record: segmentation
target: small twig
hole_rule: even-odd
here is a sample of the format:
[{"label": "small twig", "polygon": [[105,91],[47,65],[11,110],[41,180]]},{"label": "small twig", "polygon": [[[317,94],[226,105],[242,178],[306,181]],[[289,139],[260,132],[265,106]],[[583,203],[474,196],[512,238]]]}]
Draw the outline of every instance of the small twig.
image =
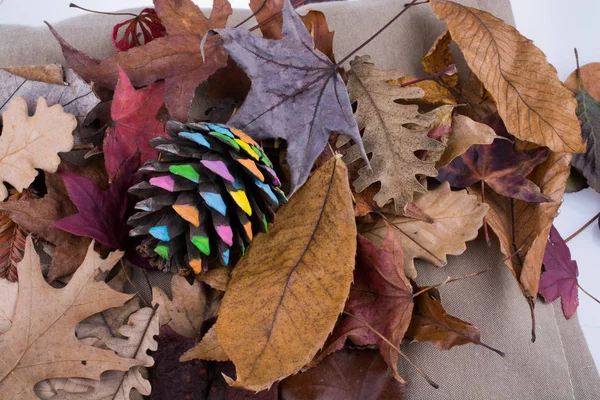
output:
[{"label": "small twig", "polygon": [[535,320],[534,305],[534,301],[532,297],[528,297],[527,299],[530,307],[531,318],[532,322],[531,335],[532,335],[531,340],[532,343],[536,341],[536,329],[535,324],[536,326]]},{"label": "small twig", "polygon": [[404,83],[399,86],[404,87],[415,84],[420,82],[429,80],[433,80],[442,76],[452,75],[457,73],[458,72],[456,66],[453,64],[451,64],[443,70],[437,73],[431,74],[424,77],[415,79],[411,81]]},{"label": "small twig", "polygon": [[580,228],[566,239],[565,238],[565,243],[567,243],[572,239],[582,232],[584,230],[597,219],[600,217],[600,213],[598,213],[591,219],[587,222]]},{"label": "small twig", "polygon": [[587,295],[591,298],[598,303],[600,303],[600,300],[599,300],[584,289],[577,283],[578,288],[580,289]]},{"label": "small twig", "polygon": [[343,313],[353,318],[362,324],[378,336],[391,347],[411,365],[430,385],[437,389],[439,388],[439,385],[430,378],[427,375],[424,371],[410,360],[398,347],[393,344],[383,335],[370,325],[370,324],[359,317],[350,313],[344,310]]},{"label": "small twig", "polygon": [[73,3],[70,3],[68,7],[73,8],[81,9],[81,10],[93,13],[106,15],[119,16],[129,16],[138,17],[139,15],[131,13],[123,13],[105,12],[97,11],[85,8],[77,5]]},{"label": "small twig", "polygon": [[468,278],[477,276],[484,273],[491,271],[494,267],[490,267],[490,268],[473,273],[458,277],[453,278],[449,277],[444,280],[443,282],[426,287],[413,294],[413,298],[418,296],[432,289],[440,287],[448,283],[450,283]]},{"label": "small twig", "polygon": [[259,8],[249,16],[241,22],[238,24],[233,27],[236,28],[237,28],[241,26],[247,22],[252,18],[256,16],[265,6],[268,0],[263,0],[263,2]]}]

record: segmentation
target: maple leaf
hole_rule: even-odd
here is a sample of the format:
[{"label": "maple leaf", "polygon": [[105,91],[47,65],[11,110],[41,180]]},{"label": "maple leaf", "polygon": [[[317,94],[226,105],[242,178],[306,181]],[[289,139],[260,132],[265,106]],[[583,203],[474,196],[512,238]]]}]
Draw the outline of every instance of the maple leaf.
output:
[{"label": "maple leaf", "polygon": [[[395,345],[399,346],[410,323],[413,307],[412,287],[404,272],[403,252],[400,244],[394,240],[390,227],[380,249],[359,234],[358,238],[356,264],[353,283],[344,310],[360,318]],[[403,381],[398,372],[398,352],[374,332],[358,320],[352,317],[345,317],[335,328],[321,357],[342,348],[347,338],[359,346],[378,345],[380,353],[399,381]]]},{"label": "maple leaf", "polygon": [[49,172],[55,172],[60,164],[59,152],[65,152],[70,150],[74,143],[72,132],[78,125],[73,115],[64,112],[62,106],[57,104],[49,108],[46,101],[42,96],[38,100],[35,114],[29,118],[27,103],[23,97],[15,97],[2,114],[3,122],[3,129],[0,138],[0,200],[4,200],[8,195],[8,191],[2,180],[10,183],[17,191],[21,192],[30,185],[38,174],[36,168]]},{"label": "maple leaf", "polygon": [[228,123],[239,128],[255,139],[282,138],[287,140],[288,149],[287,162],[291,171],[291,193],[295,192],[306,180],[316,160],[326,146],[330,134],[337,132],[350,137],[359,146],[363,158],[367,160],[348,96],[343,82],[337,71],[338,67],[330,59],[314,48],[314,43],[302,21],[289,2],[285,0],[282,11],[283,17],[282,40],[271,40],[260,38],[243,28],[216,29],[226,50],[252,81],[250,93],[238,111]]},{"label": "maple leaf", "polygon": [[437,267],[444,267],[447,263],[447,255],[461,255],[466,249],[466,242],[477,237],[479,229],[483,223],[483,218],[488,210],[488,206],[472,195],[467,194],[464,190],[460,191],[452,191],[448,183],[444,182],[439,187],[416,199],[414,204],[429,219],[416,219],[412,216],[403,216],[387,215],[385,219],[381,218],[374,224],[360,227],[360,231],[366,238],[377,244],[382,243],[387,238],[390,224],[393,228],[393,238],[402,244],[404,259],[404,270],[407,276],[414,278],[418,275],[414,263],[414,258],[422,258]]},{"label": "maple leaf", "polygon": [[[145,8],[135,17],[118,24],[114,26],[112,34],[112,40],[113,44],[118,50],[123,51],[142,45],[138,36],[138,26],[144,38],[144,43],[148,43],[155,39],[166,35],[166,30],[157,14],[155,10],[151,8]],[[120,28],[127,25],[123,37],[119,40],[117,40]]]},{"label": "maple leaf", "polygon": [[295,400],[321,399],[334,400],[355,400],[388,399],[403,400],[407,389],[407,384],[391,379],[387,373],[387,365],[375,350],[350,350],[346,349],[330,355],[316,366],[282,381],[279,386],[282,399]]},{"label": "maple leaf", "polygon": [[24,259],[18,265],[19,281],[19,290],[15,316],[11,328],[0,336],[0,352],[3,356],[3,362],[0,368],[0,389],[3,397],[12,399],[35,398],[33,388],[36,383],[45,379],[75,376],[91,379],[99,379],[102,372],[108,370],[116,370],[127,371],[131,366],[140,365],[138,361],[119,357],[112,351],[103,350],[82,344],[74,334],[77,323],[89,316],[106,309],[123,305],[132,296],[116,292],[108,287],[103,281],[94,279],[98,272],[110,269],[121,258],[121,253],[113,252],[103,261],[90,244],[86,258],[65,288],[57,289],[48,285],[42,276],[39,258],[35,251],[31,237],[27,238]]},{"label": "maple leaf", "polygon": [[[4,111],[12,99],[19,96],[25,97],[29,111],[34,112],[39,97],[44,97],[49,107],[58,104],[62,105],[64,111],[75,116],[79,124],[81,125],[89,111],[97,105],[100,101],[94,93],[91,86],[84,81],[71,69],[62,70],[61,66],[58,71],[49,73],[57,76],[48,82],[48,66],[36,66],[25,70],[21,68],[12,68],[5,70],[0,69],[0,112]],[[57,83],[56,78],[60,78]]]},{"label": "maple leaf", "polygon": [[[371,160],[372,169],[364,165],[358,172],[359,176],[353,183],[354,189],[359,193],[377,182],[381,182],[381,188],[374,198],[375,202],[381,207],[393,199],[396,213],[400,214],[404,206],[411,201],[414,192],[426,193],[425,188],[416,180],[416,175],[437,176],[434,166],[436,160],[422,161],[414,153],[421,150],[434,151],[441,151],[444,147],[441,143],[428,137],[429,128],[436,120],[436,112],[424,114],[419,113],[417,105],[405,105],[394,103],[396,99],[415,99],[423,97],[423,91],[419,88],[404,87],[387,82],[403,75],[398,71],[377,70],[367,57],[357,57],[351,64],[352,68],[349,74],[348,87],[352,101],[357,101],[356,119],[360,128],[364,129],[363,140],[366,151],[373,154]],[[344,152],[344,159],[348,164],[359,159],[362,148],[355,145]],[[407,125],[416,126],[411,130]],[[341,143],[338,139],[338,148]]]},{"label": "maple leaf", "polygon": [[77,208],[78,213],[61,219],[53,223],[50,227],[60,229],[78,236],[83,236],[95,239],[99,242],[114,249],[123,248],[123,243],[127,237],[126,213],[128,204],[128,195],[127,190],[135,179],[133,174],[139,166],[139,152],[123,163],[109,189],[105,191],[100,188],[90,179],[68,171],[59,173],[63,179],[70,198]]},{"label": "maple leaf", "polygon": [[578,269],[577,262],[571,259],[571,254],[567,245],[555,227],[552,226],[546,247],[543,259],[544,270],[540,276],[539,287],[539,292],[547,302],[552,302],[560,296],[564,315],[568,320],[576,311],[579,303],[578,296]]},{"label": "maple leaf", "polygon": [[521,151],[515,150],[513,145],[509,140],[497,139],[490,145],[473,145],[462,155],[456,158],[447,166],[439,170],[437,179],[441,181],[448,181],[452,187],[463,188],[471,186],[477,182],[482,181],[490,186],[494,191],[504,196],[528,202],[546,202],[551,200],[541,192],[539,187],[526,178],[536,166],[544,162],[550,154],[550,150],[543,147],[528,151]]},{"label": "maple leaf", "polygon": [[139,90],[134,88],[126,73],[119,66],[119,78],[111,105],[111,117],[113,122],[106,132],[103,145],[106,169],[110,180],[114,178],[120,166],[139,149],[140,155],[140,163],[144,163],[149,160],[157,158],[157,151],[150,145],[149,140],[159,136],[166,136],[165,124],[155,118],[163,103],[164,83],[158,83]]},{"label": "maple leaf", "polygon": [[135,87],[146,86],[164,78],[165,92],[165,104],[172,118],[186,123],[196,87],[216,71],[226,65],[227,54],[220,45],[217,37],[208,38],[203,46],[204,58],[201,52],[201,43],[208,30],[223,27],[232,11],[228,0],[214,0],[213,9],[210,18],[206,18],[195,4],[190,0],[154,0],[156,11],[167,31],[167,36],[156,39],[142,46],[133,48],[103,60],[97,60],[86,55],[71,46],[48,24],[52,32],[60,44],[67,63],[86,81],[92,81],[101,86],[112,88],[117,84],[119,65],[126,72]]}]

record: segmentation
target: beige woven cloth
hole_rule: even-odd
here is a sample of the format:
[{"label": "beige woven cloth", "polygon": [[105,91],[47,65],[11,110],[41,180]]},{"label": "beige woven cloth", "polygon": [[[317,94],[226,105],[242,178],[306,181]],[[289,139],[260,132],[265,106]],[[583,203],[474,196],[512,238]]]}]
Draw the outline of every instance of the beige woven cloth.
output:
[{"label": "beige woven cloth", "polygon": [[[567,322],[562,315],[559,302],[549,306],[539,301],[536,307],[537,341],[531,344],[529,308],[507,268],[502,265],[502,256],[497,243],[490,249],[482,239],[469,243],[467,252],[459,257],[451,257],[446,268],[438,269],[424,263],[419,264],[419,281],[422,285],[440,282],[448,276],[458,276],[495,266],[492,271],[474,278],[445,286],[441,290],[443,301],[448,312],[473,323],[482,330],[482,341],[505,352],[504,358],[480,346],[466,345],[444,352],[438,351],[428,343],[403,344],[403,350],[441,386],[438,390],[432,388],[406,365],[400,367],[410,378],[408,399],[521,399],[525,400],[600,399],[600,380],[576,317]],[[420,61],[444,26],[432,13],[428,5],[413,8],[360,53],[367,54],[382,68],[395,68],[414,75],[420,74]],[[334,48],[339,59],[359,45],[402,7],[406,0],[365,1],[356,2],[328,3],[310,6],[326,13],[330,28],[336,31]],[[35,28],[12,26],[0,26],[0,66],[52,63],[64,63],[59,46],[45,27]],[[87,15],[56,24],[55,28],[72,45],[97,58],[103,58],[114,53],[110,40],[111,27],[123,17]],[[509,0],[462,0],[461,3],[487,10],[513,24]],[[168,274],[158,273],[150,276],[152,283],[168,288]],[[231,25],[247,16],[247,11],[237,11],[231,19]],[[192,112],[198,114],[202,107],[197,102]],[[139,287],[143,289],[145,284],[140,280]]]}]

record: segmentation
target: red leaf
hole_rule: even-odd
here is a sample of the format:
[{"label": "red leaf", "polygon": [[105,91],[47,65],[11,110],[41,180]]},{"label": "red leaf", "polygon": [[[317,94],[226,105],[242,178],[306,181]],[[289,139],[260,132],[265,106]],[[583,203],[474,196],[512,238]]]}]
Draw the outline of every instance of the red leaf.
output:
[{"label": "red leaf", "polygon": [[[125,51],[133,47],[137,47],[142,45],[138,36],[138,25],[144,38],[144,43],[149,43],[154,39],[162,37],[166,35],[166,30],[156,12],[153,8],[144,8],[137,17],[132,18],[116,25],[113,29],[112,38],[113,43],[118,50]],[[125,33],[121,39],[117,41],[117,38],[120,28],[127,25]]]},{"label": "red leaf", "polygon": [[[354,283],[351,287],[350,294],[345,306],[345,311],[354,315],[365,321],[390,341],[394,346],[399,346],[410,323],[413,309],[412,287],[405,275],[402,248],[399,242],[395,239],[390,227],[380,249],[359,234],[358,242]],[[323,355],[342,348],[347,338],[359,346],[377,345],[384,359],[399,379],[397,367],[398,353],[393,348],[370,329],[353,317],[346,317],[335,328]]]},{"label": "red leaf", "polygon": [[545,161],[550,153],[548,148],[538,148],[527,152],[515,150],[513,145],[509,140],[497,139],[490,145],[473,145],[462,155],[456,158],[447,166],[439,170],[437,179],[441,181],[448,181],[452,187],[463,188],[468,187],[482,180],[499,194],[508,197],[536,203],[550,201],[535,184],[526,178],[536,166]]},{"label": "red leaf", "polygon": [[119,167],[139,149],[141,163],[157,158],[157,152],[149,143],[150,139],[160,136],[165,136],[165,124],[155,118],[163,103],[164,83],[158,83],[139,90],[134,88],[126,73],[119,66],[119,77],[111,107],[112,126],[107,131],[104,141],[105,164],[110,181],[114,178]]},{"label": "red leaf", "polygon": [[133,173],[140,165],[139,152],[135,154],[123,163],[108,191],[103,191],[92,181],[85,177],[66,171],[60,173],[63,179],[70,198],[77,208],[78,213],[61,219],[55,222],[50,226],[79,236],[90,237],[107,246],[117,249],[121,247],[127,237],[128,230],[125,220],[128,202],[128,195],[127,191],[134,179]]},{"label": "red leaf", "polygon": [[539,285],[539,292],[547,302],[552,302],[560,296],[564,315],[568,319],[576,312],[578,305],[578,286],[577,282],[578,272],[578,267],[576,261],[572,260],[569,248],[554,226],[552,227],[543,258],[544,271],[541,275]]}]

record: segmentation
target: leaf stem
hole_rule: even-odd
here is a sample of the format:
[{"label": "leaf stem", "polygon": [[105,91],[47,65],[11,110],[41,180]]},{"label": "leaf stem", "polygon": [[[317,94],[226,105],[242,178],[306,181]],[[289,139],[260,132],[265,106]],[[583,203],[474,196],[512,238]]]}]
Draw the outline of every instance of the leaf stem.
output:
[{"label": "leaf stem", "polygon": [[584,289],[577,283],[578,288],[584,292],[587,295],[595,301],[600,304],[600,300],[599,300]]},{"label": "leaf stem", "polygon": [[430,378],[427,375],[424,371],[410,360],[398,347],[393,344],[367,322],[362,319],[361,318],[346,311],[343,311],[343,313],[353,318],[362,324],[378,336],[391,347],[398,352],[399,355],[403,358],[434,388],[438,389],[439,385]]},{"label": "leaf stem", "polygon": [[531,336],[531,341],[533,344],[536,340],[536,321],[535,323],[534,301],[532,297],[527,297],[527,299],[530,309],[532,324],[531,332],[532,338]]},{"label": "leaf stem", "polygon": [[569,242],[572,239],[582,232],[584,230],[597,219],[600,217],[600,213],[598,213],[591,219],[587,222],[580,228],[566,239],[565,238],[565,243]]},{"label": "leaf stem", "polygon": [[355,49],[346,56],[340,61],[336,65],[336,70],[339,68],[349,59],[370,43],[373,40],[390,26],[394,22],[413,6],[420,4],[424,4],[429,3],[429,1],[417,2],[417,0],[413,0],[411,3],[405,4],[402,10],[387,23],[368,39]]},{"label": "leaf stem", "polygon": [[432,285],[424,288],[413,294],[413,298],[418,296],[428,291],[442,286],[448,283],[450,283],[468,278],[477,276],[484,273],[488,272],[494,268],[490,266],[490,268],[473,273],[458,277],[453,278],[449,277],[443,281],[437,284]]},{"label": "leaf stem", "polygon": [[77,5],[73,3],[70,3],[69,6],[71,8],[75,8],[92,13],[99,14],[117,16],[129,16],[138,17],[139,15],[131,13],[123,13],[105,12],[97,11],[85,8]]},{"label": "leaf stem", "polygon": [[443,70],[439,72],[425,76],[425,77],[415,79],[411,81],[404,83],[403,83],[399,86],[404,87],[408,86],[424,81],[431,80],[435,80],[435,79],[445,75],[452,75],[457,73],[458,72],[456,66],[453,64],[451,64]]}]

